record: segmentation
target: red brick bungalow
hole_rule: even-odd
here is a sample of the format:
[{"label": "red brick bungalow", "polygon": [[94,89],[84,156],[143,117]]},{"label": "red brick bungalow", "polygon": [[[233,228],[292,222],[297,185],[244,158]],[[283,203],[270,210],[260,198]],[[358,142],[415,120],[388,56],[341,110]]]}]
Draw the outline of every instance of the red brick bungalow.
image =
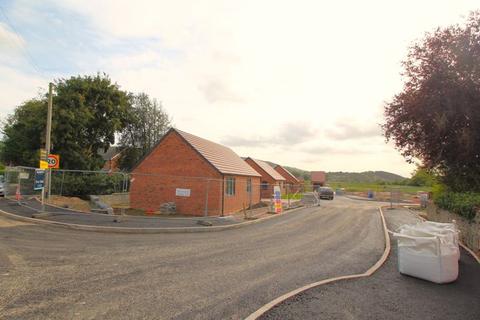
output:
[{"label": "red brick bungalow", "polygon": [[280,175],[286,179],[286,184],[288,185],[288,189],[287,192],[296,192],[300,190],[300,182],[298,178],[297,178],[285,168],[280,165],[276,165],[275,167],[274,165],[274,170],[278,172]]},{"label": "red brick bungalow", "polygon": [[244,161],[247,163],[256,171],[261,174],[261,199],[267,199],[272,198],[273,192],[273,187],[276,185],[280,186],[282,195],[285,193],[285,185],[286,179],[276,171],[267,163],[260,160],[247,157]]},{"label": "red brick bungalow", "polygon": [[260,174],[245,163],[240,157],[227,147],[176,129],[172,128],[163,137],[152,150],[137,165],[132,172],[130,195],[131,207],[147,210],[158,211],[161,205],[168,202],[174,202],[176,206],[176,213],[201,216],[206,215],[213,216],[231,214],[256,203],[260,202],[260,193],[258,188],[251,187],[260,183]]}]

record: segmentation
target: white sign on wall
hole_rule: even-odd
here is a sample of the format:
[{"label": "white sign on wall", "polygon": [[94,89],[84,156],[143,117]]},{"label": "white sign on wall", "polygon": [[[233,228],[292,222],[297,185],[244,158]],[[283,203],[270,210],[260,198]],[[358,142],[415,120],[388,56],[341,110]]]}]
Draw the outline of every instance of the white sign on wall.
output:
[{"label": "white sign on wall", "polygon": [[176,196],[189,197],[190,197],[191,189],[188,189],[176,188]]},{"label": "white sign on wall", "polygon": [[27,172],[20,172],[19,177],[21,179],[29,179],[29,173]]}]

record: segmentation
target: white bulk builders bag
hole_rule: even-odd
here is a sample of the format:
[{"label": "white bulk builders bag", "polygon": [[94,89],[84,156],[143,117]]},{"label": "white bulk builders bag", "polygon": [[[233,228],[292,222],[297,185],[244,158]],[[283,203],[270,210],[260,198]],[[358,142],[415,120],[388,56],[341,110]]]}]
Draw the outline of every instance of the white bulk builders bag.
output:
[{"label": "white bulk builders bag", "polygon": [[446,232],[451,232],[454,234],[455,238],[455,243],[458,247],[458,235],[459,231],[456,225],[455,220],[451,220],[454,222],[450,223],[443,223],[427,221],[421,222],[416,225],[419,226],[419,227],[432,230],[433,231],[437,230],[441,232],[441,233]]},{"label": "white bulk builders bag", "polygon": [[441,223],[425,221],[426,222],[421,222],[414,225],[404,225],[400,227],[399,232],[403,234],[402,230],[412,229],[425,233],[426,236],[431,235],[437,235],[444,238],[443,244],[454,246],[457,254],[457,260],[461,259],[460,258],[459,242],[458,229],[454,223]]},{"label": "white bulk builders bag", "polygon": [[458,260],[460,259],[459,238],[459,231],[455,223],[455,220],[453,220],[453,223],[443,223],[427,221],[422,222],[417,224],[416,226],[433,234],[438,234],[445,235],[450,234],[453,239],[453,244],[457,250],[457,256]]},{"label": "white bulk builders bag", "polygon": [[456,280],[458,276],[458,264],[457,251],[451,240],[450,236],[433,235],[413,228],[401,228],[400,233],[393,234],[397,238],[398,250],[398,265],[400,273],[412,276],[437,283],[448,283]]}]

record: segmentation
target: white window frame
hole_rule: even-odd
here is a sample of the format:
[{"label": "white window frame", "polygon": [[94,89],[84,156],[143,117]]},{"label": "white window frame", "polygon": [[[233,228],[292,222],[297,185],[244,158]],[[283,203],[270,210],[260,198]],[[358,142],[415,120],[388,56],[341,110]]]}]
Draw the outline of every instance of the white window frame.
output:
[{"label": "white window frame", "polygon": [[225,190],[225,194],[228,196],[234,196],[235,194],[235,187],[236,181],[235,177],[226,177]]},{"label": "white window frame", "polygon": [[262,181],[261,184],[261,190],[268,190],[269,185],[267,181]]},{"label": "white window frame", "polygon": [[252,180],[251,178],[247,178],[246,191],[247,193],[251,193],[252,191]]}]

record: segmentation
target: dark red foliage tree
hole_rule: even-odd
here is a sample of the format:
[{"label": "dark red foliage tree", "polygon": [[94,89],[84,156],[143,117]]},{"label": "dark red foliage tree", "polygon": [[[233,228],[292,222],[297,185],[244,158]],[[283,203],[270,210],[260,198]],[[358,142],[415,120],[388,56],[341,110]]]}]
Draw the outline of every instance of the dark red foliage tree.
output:
[{"label": "dark red foliage tree", "polygon": [[442,177],[445,184],[453,191],[480,191],[480,11],[470,13],[464,25],[456,25],[438,29],[432,33],[427,33],[423,40],[411,46],[407,57],[403,64],[405,81],[403,91],[394,96],[393,100],[385,105],[383,130],[387,141],[393,141],[396,147],[410,163],[416,158],[421,160],[426,168],[437,170]]}]

